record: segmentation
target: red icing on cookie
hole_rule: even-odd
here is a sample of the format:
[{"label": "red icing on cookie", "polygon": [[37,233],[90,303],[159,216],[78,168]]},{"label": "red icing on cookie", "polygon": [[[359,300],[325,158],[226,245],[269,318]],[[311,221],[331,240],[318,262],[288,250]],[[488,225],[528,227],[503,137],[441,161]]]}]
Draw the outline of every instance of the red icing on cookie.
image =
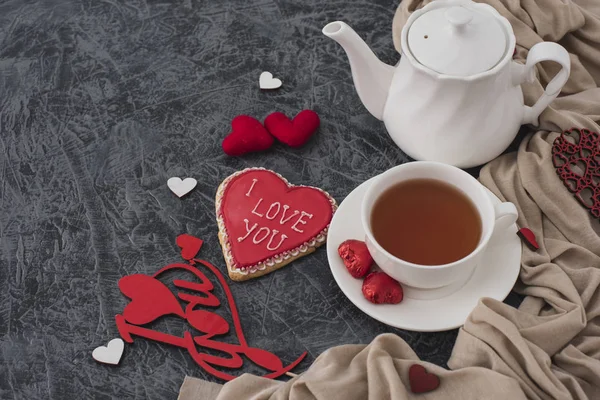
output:
[{"label": "red icing on cookie", "polygon": [[222,185],[222,196],[217,198],[217,212],[221,234],[225,236],[225,251],[230,248],[233,267],[244,270],[256,266],[264,262],[276,262],[287,256],[294,256],[306,250],[307,244],[314,246],[316,240],[325,241],[326,233],[335,209],[335,203],[327,193],[318,188],[290,185],[279,175],[269,170],[254,168],[245,170],[228,177]]}]

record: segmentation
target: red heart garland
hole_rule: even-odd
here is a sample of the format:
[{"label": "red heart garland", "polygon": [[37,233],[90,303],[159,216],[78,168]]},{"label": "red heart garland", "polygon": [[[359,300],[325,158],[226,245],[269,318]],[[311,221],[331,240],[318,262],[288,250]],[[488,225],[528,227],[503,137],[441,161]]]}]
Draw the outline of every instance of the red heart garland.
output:
[{"label": "red heart garland", "polygon": [[180,234],[176,239],[176,243],[181,249],[181,256],[186,260],[190,260],[194,258],[198,253],[203,243],[202,240],[188,234]]},{"label": "red heart garland", "polygon": [[410,367],[409,372],[409,378],[410,388],[412,392],[416,394],[420,393],[424,393],[432,391],[439,387],[440,383],[440,379],[437,375],[427,372],[424,367],[418,364],[415,364]]},{"label": "red heart garland", "polygon": [[246,115],[242,115],[235,117],[232,121],[232,132],[223,140],[222,145],[223,151],[230,156],[240,156],[248,153],[266,150],[270,148],[274,143],[274,139],[260,122],[254,118]]},{"label": "red heart garland", "polygon": [[559,177],[565,186],[594,217],[600,219],[600,173],[600,134],[586,129],[573,128],[564,132],[554,140],[552,150],[553,164]]},{"label": "red heart garland", "polygon": [[316,131],[320,124],[320,120],[317,114],[311,110],[302,110],[292,121],[284,114],[280,112],[275,112],[269,115],[264,121],[264,125],[268,131],[280,141],[285,144],[292,147],[300,147],[305,144]]}]

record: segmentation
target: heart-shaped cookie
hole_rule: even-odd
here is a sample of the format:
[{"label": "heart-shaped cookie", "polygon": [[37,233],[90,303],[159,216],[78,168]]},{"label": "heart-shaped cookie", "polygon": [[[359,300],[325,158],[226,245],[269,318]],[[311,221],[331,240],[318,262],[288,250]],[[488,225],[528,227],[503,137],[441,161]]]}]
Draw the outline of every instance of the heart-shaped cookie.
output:
[{"label": "heart-shaped cookie", "polygon": [[93,350],[92,357],[97,361],[105,364],[118,365],[124,350],[124,344],[123,339],[117,338],[112,340],[105,346],[100,346]]},{"label": "heart-shaped cookie", "polygon": [[415,364],[410,367],[409,372],[409,378],[410,388],[412,392],[416,394],[429,392],[435,390],[440,384],[440,380],[438,376],[434,374],[427,372],[424,367],[418,364]]},{"label": "heart-shaped cookie", "polygon": [[325,242],[327,231],[336,207],[335,200],[323,190],[312,187],[291,185],[280,175],[262,168],[251,168],[235,173],[224,180],[218,189],[216,199],[216,211],[220,238],[230,277],[234,280],[244,280],[263,275],[280,268],[297,258],[310,253]]},{"label": "heart-shaped cookie", "polygon": [[264,125],[267,130],[280,141],[292,147],[299,147],[305,144],[316,131],[320,124],[320,120],[317,114],[311,110],[302,110],[292,121],[284,114],[280,112],[275,112],[269,115],[264,121]]},{"label": "heart-shaped cookie", "polygon": [[246,115],[242,115],[235,117],[232,121],[232,132],[223,140],[222,145],[223,151],[230,156],[240,156],[248,153],[262,151],[269,149],[274,144],[274,139],[260,122],[254,118]]}]

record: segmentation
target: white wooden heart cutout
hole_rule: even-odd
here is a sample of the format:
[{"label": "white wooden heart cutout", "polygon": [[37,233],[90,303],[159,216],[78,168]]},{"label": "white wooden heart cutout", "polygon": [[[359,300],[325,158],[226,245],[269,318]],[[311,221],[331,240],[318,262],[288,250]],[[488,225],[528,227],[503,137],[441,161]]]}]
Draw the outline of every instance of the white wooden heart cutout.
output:
[{"label": "white wooden heart cutout", "polygon": [[118,338],[110,340],[107,346],[100,346],[93,350],[92,356],[96,361],[107,364],[116,365],[119,363],[124,350],[124,343],[122,339]]},{"label": "white wooden heart cutout", "polygon": [[167,184],[170,190],[180,198],[187,194],[194,189],[198,182],[193,178],[188,178],[182,179],[178,177],[173,177],[168,179]]},{"label": "white wooden heart cutout", "polygon": [[259,80],[260,89],[268,89],[266,90],[276,89],[282,86],[282,81],[279,79],[273,77],[272,73],[266,71],[261,73]]}]

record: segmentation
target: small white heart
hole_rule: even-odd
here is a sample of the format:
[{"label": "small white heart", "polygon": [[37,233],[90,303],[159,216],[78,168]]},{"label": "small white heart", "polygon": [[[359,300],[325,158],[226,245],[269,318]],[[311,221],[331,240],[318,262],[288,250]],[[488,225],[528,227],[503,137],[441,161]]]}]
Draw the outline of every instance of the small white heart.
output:
[{"label": "small white heart", "polygon": [[167,184],[170,190],[180,198],[187,194],[194,189],[198,182],[193,178],[186,178],[183,180],[178,177],[173,177],[167,180]]},{"label": "small white heart", "polygon": [[92,356],[96,361],[107,364],[117,365],[120,360],[124,350],[124,343],[122,339],[118,338],[110,340],[107,346],[100,346],[93,350]]},{"label": "small white heart", "polygon": [[282,82],[280,79],[274,78],[273,77],[272,73],[266,71],[261,73],[259,80],[260,89],[276,89],[282,86]]}]

